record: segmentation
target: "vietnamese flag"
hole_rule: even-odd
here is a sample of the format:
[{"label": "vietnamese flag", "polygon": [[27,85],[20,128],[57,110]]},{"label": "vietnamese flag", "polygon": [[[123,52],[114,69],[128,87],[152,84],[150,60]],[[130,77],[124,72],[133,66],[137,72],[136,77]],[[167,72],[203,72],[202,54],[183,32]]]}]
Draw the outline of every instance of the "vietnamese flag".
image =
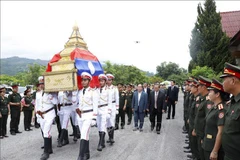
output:
[{"label": "vietnamese flag", "polygon": [[[104,73],[103,69],[101,64],[95,55],[94,55],[89,51],[83,49],[77,48],[70,53],[71,60],[75,60],[75,67],[77,70],[77,76],[78,88],[81,89],[82,89],[81,80],[81,73],[83,72],[87,72],[92,75],[92,80],[90,83],[90,87],[95,88],[95,87],[99,87],[98,75]],[[61,58],[60,53],[56,54],[54,56],[48,64],[48,66],[46,70],[46,72],[51,72],[51,68],[50,63],[53,63],[59,61]]]}]

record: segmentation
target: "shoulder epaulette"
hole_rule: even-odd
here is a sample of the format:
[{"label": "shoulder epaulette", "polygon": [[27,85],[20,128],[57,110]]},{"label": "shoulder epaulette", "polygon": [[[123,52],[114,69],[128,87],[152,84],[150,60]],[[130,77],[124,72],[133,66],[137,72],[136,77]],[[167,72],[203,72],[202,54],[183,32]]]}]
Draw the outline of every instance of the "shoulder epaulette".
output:
[{"label": "shoulder epaulette", "polygon": [[222,103],[218,105],[218,109],[221,110],[224,108]]},{"label": "shoulder epaulette", "polygon": [[199,96],[197,96],[196,99],[196,101],[199,101]]}]

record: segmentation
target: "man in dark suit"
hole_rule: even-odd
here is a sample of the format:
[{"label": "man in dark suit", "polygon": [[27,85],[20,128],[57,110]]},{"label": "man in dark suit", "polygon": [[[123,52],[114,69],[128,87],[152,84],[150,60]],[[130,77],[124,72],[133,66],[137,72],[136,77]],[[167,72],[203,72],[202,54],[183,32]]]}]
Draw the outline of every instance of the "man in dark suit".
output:
[{"label": "man in dark suit", "polygon": [[[150,88],[149,88],[147,83],[144,83],[143,86],[143,90],[146,94],[147,92],[147,96],[149,100],[150,92],[151,92]],[[148,112],[146,109],[145,113],[145,117],[148,117]],[[149,104],[148,103],[148,105],[149,105]]]},{"label": "man in dark suit", "polygon": [[171,81],[171,85],[172,86],[168,87],[167,96],[168,108],[169,106],[168,110],[168,114],[167,119],[170,119],[171,109],[172,107],[172,119],[174,119],[175,115],[175,106],[178,100],[178,96],[179,90],[175,85],[175,81]]},{"label": "man in dark suit", "polygon": [[[144,115],[147,108],[148,100],[147,93],[143,92],[143,88],[141,84],[139,84],[138,87],[138,91],[134,92],[134,93],[132,101],[132,107],[134,114],[135,129],[134,127],[133,131],[135,131],[139,129],[141,133],[143,131],[142,126],[143,128],[144,119]],[[138,121],[140,120],[140,125],[138,125]]]},{"label": "man in dark suit", "polygon": [[155,124],[155,118],[157,115],[157,123],[156,128],[157,134],[161,134],[160,133],[162,118],[162,113],[164,112],[163,107],[165,100],[165,95],[164,93],[160,91],[160,87],[159,84],[155,84],[154,86],[154,90],[150,93],[149,105],[148,109],[150,114],[151,130],[152,131],[154,130]]}]

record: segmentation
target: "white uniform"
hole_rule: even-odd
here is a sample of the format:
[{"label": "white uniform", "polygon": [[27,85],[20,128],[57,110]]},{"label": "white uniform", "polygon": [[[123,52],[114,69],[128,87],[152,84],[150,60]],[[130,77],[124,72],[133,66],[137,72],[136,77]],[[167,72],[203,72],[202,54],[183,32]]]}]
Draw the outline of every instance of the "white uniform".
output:
[{"label": "white uniform", "polygon": [[109,115],[108,117],[110,118],[111,109],[112,101],[112,96],[110,91],[106,86],[102,88],[102,92],[101,93],[101,88],[97,89],[99,96],[98,109],[97,122],[98,130],[101,132],[106,132],[106,127],[107,117],[108,113]]},{"label": "white uniform", "polygon": [[58,111],[58,115],[60,120],[61,126],[62,129],[66,129],[68,128],[68,124],[70,119],[70,115],[72,111],[72,104],[73,106],[72,99],[72,92],[65,91],[63,92],[59,92],[58,97],[59,103],[61,106],[60,105],[60,110]]},{"label": "white uniform", "polygon": [[[85,89],[85,94],[83,96],[83,91],[84,89],[80,90],[79,95],[79,105],[78,107],[81,112],[81,117],[77,116],[79,128],[81,133],[81,140],[89,140],[89,136],[90,128],[92,123],[92,119],[96,119],[98,106],[98,96],[97,90],[96,90],[89,87]],[[89,112],[86,112],[87,111]],[[85,112],[87,113],[84,113]]]},{"label": "white uniform", "polygon": [[[43,132],[43,134],[44,138],[50,138],[51,136],[51,128],[53,121],[56,116],[54,108],[48,112],[44,114],[43,115],[43,119],[41,121],[40,125]],[[55,106],[53,105],[57,105],[58,101],[57,98],[57,94],[49,93],[44,93],[42,97],[42,102],[40,110],[42,112],[44,112]]]},{"label": "white uniform", "polygon": [[[36,92],[35,107],[35,113],[39,110],[41,110],[42,104],[42,99],[43,95],[41,94],[43,94],[43,90],[38,91]],[[36,114],[37,120],[37,124],[38,122],[41,126],[42,121],[42,117],[40,115]]]},{"label": "white uniform", "polygon": [[72,91],[72,104],[74,105],[71,106],[72,110],[70,115],[72,119],[73,125],[76,126],[78,125],[77,115],[76,110],[78,107],[79,102],[78,97],[78,93],[80,92],[76,91]]},{"label": "white uniform", "polygon": [[112,97],[112,103],[111,108],[109,108],[111,111],[110,118],[107,119],[107,127],[110,128],[108,127],[113,127],[115,126],[116,112],[118,112],[119,108],[119,94],[118,90],[116,86],[110,85],[112,86],[108,86],[108,88],[110,91],[110,93]]}]

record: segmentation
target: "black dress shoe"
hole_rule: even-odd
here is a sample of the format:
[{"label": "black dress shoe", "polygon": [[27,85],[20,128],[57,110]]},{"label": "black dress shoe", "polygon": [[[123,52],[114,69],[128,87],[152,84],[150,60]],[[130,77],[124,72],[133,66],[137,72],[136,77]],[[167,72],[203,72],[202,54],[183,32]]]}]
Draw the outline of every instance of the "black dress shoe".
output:
[{"label": "black dress shoe", "polygon": [[194,157],[191,155],[187,155],[187,157],[192,159]]},{"label": "black dress shoe", "polygon": [[121,129],[124,129],[124,126],[121,126]]},{"label": "black dress shoe", "polygon": [[174,117],[171,118],[174,119]]},{"label": "black dress shoe", "polygon": [[6,136],[6,138],[10,136],[4,135],[5,138]]},{"label": "black dress shoe", "polygon": [[132,123],[128,122],[127,125],[130,125]]},{"label": "black dress shoe", "polygon": [[44,146],[42,146],[41,149],[44,149]]},{"label": "black dress shoe", "polygon": [[157,131],[157,134],[160,134],[160,131]]},{"label": "black dress shoe", "polygon": [[186,134],[186,138],[189,138],[188,134],[187,136]]},{"label": "black dress shoe", "polygon": [[165,119],[169,120],[171,118],[168,117]]},{"label": "black dress shoe", "polygon": [[186,131],[181,132],[184,134],[188,134],[188,132]]},{"label": "black dress shoe", "polygon": [[16,133],[15,132],[11,132],[11,135],[16,135]]},{"label": "black dress shoe", "polygon": [[187,150],[189,151],[184,151],[184,153],[192,153],[191,150]]},{"label": "black dress shoe", "polygon": [[189,144],[189,140],[188,142],[185,142],[185,144]]},{"label": "black dress shoe", "polygon": [[15,132],[19,134],[23,132],[17,131]]},{"label": "black dress shoe", "polygon": [[5,137],[1,136],[0,135],[0,139],[3,139]]},{"label": "black dress shoe", "polygon": [[188,146],[182,148],[186,149],[190,149],[190,147]]},{"label": "black dress shoe", "polygon": [[119,128],[117,125],[114,129],[114,130],[118,130]]}]

